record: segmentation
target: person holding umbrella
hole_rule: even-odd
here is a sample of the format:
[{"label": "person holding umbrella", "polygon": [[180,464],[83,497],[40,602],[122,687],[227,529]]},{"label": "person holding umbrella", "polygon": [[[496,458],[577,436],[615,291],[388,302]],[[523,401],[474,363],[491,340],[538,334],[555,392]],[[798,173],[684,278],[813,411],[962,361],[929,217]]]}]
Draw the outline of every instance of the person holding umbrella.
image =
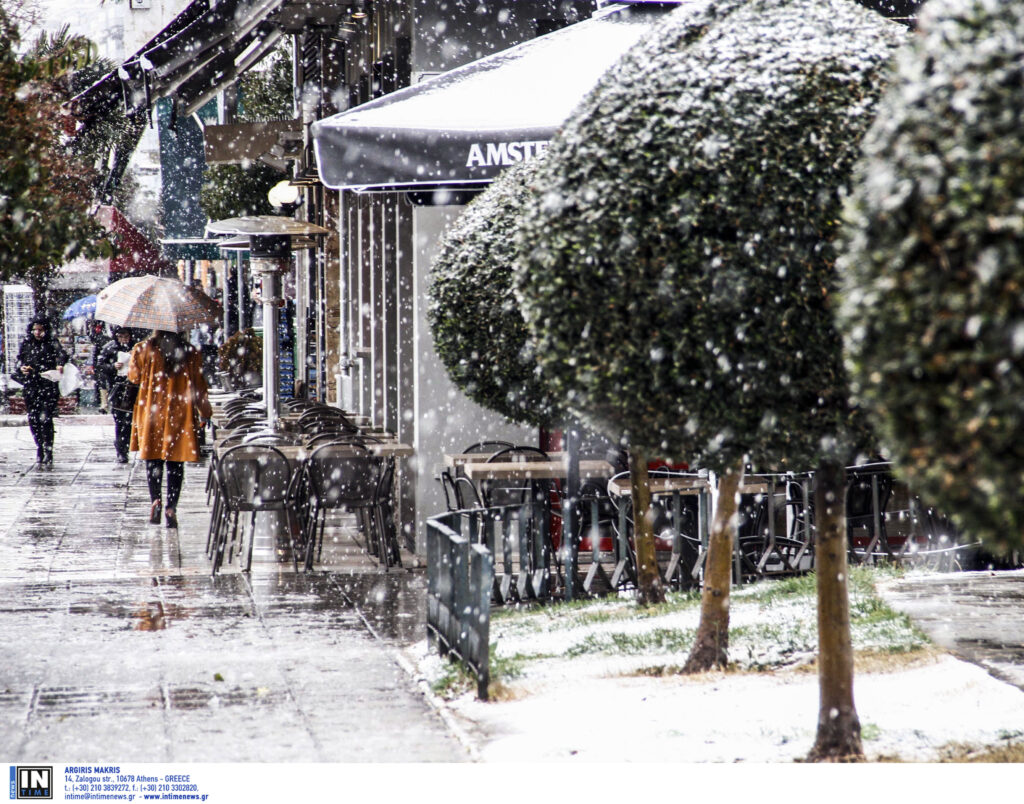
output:
[{"label": "person holding umbrella", "polygon": [[[176,507],[184,477],[184,463],[199,461],[198,429],[213,415],[199,354],[180,333],[188,331],[199,323],[217,320],[219,310],[214,302],[200,290],[173,280],[152,276],[125,278],[108,286],[98,296],[96,317],[121,326],[152,328],[153,334],[133,348],[128,363],[127,381],[139,388],[133,411],[129,448],[145,461],[151,501],[150,523],[159,524],[162,512],[166,527],[177,528]],[[166,506],[161,499],[165,468],[167,476]]]},{"label": "person holding umbrella", "polygon": [[55,370],[60,374],[70,358],[53,336],[50,322],[43,317],[35,317],[28,325],[27,336],[20,345],[16,370],[24,387],[23,394],[28,414],[28,423],[37,447],[37,461],[41,469],[52,469],[53,461],[54,426],[53,419],[56,414],[60,395],[58,383],[43,376],[43,372]]},{"label": "person holding umbrella", "polygon": [[128,366],[128,382],[137,385],[139,389],[133,412],[130,447],[145,462],[151,502],[150,523],[159,524],[161,516],[161,493],[164,470],[166,465],[167,490],[164,520],[167,527],[177,528],[176,506],[184,478],[184,462],[195,462],[199,460],[198,430],[212,415],[199,352],[177,333],[157,330],[133,349]]},{"label": "person holding umbrella", "polygon": [[115,435],[114,442],[117,461],[122,464],[127,463],[131,432],[132,414],[138,388],[127,381],[127,361],[123,362],[119,359],[119,353],[128,353],[135,342],[130,329],[123,327],[114,327],[114,338],[104,345],[98,355],[96,363],[97,383],[102,383],[104,388],[108,389],[108,399],[114,422]]}]

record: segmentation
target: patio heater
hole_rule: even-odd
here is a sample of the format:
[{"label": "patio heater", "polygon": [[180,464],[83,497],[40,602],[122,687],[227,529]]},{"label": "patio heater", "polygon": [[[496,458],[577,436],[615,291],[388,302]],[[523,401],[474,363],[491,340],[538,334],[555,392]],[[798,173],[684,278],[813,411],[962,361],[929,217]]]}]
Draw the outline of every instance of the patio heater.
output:
[{"label": "patio heater", "polygon": [[273,430],[280,427],[278,411],[279,357],[277,353],[278,307],[283,302],[282,275],[289,268],[292,249],[305,248],[315,244],[310,236],[328,234],[329,230],[313,224],[288,218],[272,216],[248,216],[217,221],[207,224],[207,233],[248,237],[251,270],[260,278],[261,299],[263,308],[263,392],[268,424]]}]

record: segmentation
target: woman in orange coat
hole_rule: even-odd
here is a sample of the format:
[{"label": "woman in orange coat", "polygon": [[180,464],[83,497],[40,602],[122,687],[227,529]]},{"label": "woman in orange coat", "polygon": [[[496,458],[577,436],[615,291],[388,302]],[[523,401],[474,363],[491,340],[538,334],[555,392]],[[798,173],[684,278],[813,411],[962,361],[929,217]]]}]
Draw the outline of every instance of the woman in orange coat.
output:
[{"label": "woman in orange coat", "polygon": [[201,355],[177,333],[154,331],[150,337],[136,345],[132,351],[128,369],[128,382],[140,386],[134,409],[130,449],[138,452],[139,459],[145,460],[151,501],[150,523],[160,523],[162,478],[165,464],[167,469],[167,490],[165,520],[167,527],[177,528],[176,507],[184,476],[184,461],[194,462],[199,460],[197,425],[200,419],[209,419],[212,415],[206,383],[202,374]]}]

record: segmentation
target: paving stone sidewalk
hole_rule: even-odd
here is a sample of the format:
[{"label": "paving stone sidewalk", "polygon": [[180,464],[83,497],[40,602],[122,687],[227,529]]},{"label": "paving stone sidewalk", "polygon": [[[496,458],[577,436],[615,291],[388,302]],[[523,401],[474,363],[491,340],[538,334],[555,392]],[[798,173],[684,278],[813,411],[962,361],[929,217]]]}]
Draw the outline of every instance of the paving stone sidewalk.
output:
[{"label": "paving stone sidewalk", "polygon": [[27,426],[0,427],[0,645],[0,759],[11,761],[195,761],[236,762],[465,761],[470,756],[399,662],[397,648],[422,637],[423,571],[382,571],[342,529],[329,542],[319,571],[297,574],[279,546],[258,543],[251,576],[231,565],[213,579],[205,549],[209,513],[204,489],[207,466],[188,465],[177,530],[148,524],[148,496],[142,464],[118,465],[114,459],[112,424],[59,420],[53,472],[33,466],[35,449]]}]

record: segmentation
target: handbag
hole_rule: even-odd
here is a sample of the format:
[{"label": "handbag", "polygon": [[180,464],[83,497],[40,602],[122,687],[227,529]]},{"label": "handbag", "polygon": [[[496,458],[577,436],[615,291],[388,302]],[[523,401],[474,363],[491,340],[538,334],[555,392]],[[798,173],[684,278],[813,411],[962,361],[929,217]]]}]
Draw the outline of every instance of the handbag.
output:
[{"label": "handbag", "polygon": [[114,383],[109,392],[109,403],[112,410],[116,410],[129,412],[133,410],[140,386],[124,381]]}]

